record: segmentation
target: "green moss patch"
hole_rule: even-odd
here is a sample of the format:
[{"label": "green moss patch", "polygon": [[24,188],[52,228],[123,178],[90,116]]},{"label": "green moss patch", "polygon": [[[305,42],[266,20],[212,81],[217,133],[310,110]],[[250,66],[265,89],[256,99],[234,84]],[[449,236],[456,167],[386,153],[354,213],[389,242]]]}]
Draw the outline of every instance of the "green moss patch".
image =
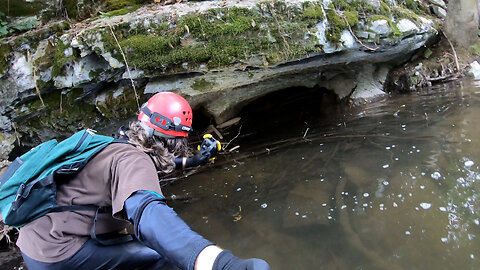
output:
[{"label": "green moss patch", "polygon": [[326,36],[327,40],[333,43],[337,43],[340,41],[343,30],[347,28],[347,24],[344,19],[340,17],[332,6],[332,8],[328,10],[327,11],[327,18],[330,25],[326,32]]},{"label": "green moss patch", "polygon": [[192,89],[199,91],[205,91],[205,90],[209,89],[217,83],[215,82],[207,81],[206,79],[202,78],[203,79],[195,80],[194,82],[191,86]]},{"label": "green moss patch", "polygon": [[[110,91],[104,101],[100,102],[97,102],[96,106],[99,111],[102,115],[108,119],[124,119],[129,118],[137,113],[139,109],[136,100],[134,91],[132,87],[128,86],[124,86],[124,91],[119,95],[114,95],[114,91]],[[137,93],[141,94],[139,102],[140,105],[146,102],[147,98],[142,94],[144,92],[137,89]]]},{"label": "green moss patch", "polygon": [[[304,10],[296,7],[290,9],[281,3],[276,3],[273,8],[270,4],[261,6],[256,10],[235,7],[229,8],[213,9],[204,14],[188,14],[171,24],[158,22],[149,32],[143,29],[138,29],[125,31],[120,27],[115,28],[115,33],[127,57],[127,61],[130,65],[148,72],[158,70],[175,72],[182,68],[182,64],[188,63],[189,68],[204,64],[211,68],[226,66],[245,61],[258,54],[266,55],[268,63],[276,63],[294,58],[312,52],[321,50],[315,45],[316,39],[309,37],[305,40],[305,34],[312,25],[312,21],[321,21],[322,16],[320,12],[318,3],[306,5]],[[105,32],[102,38],[105,48],[109,51],[115,51],[118,46],[110,33]],[[118,52],[114,55],[120,61],[124,61],[120,57]]]},{"label": "green moss patch", "polygon": [[[53,66],[55,59],[56,52],[56,48],[50,43],[49,42],[45,49],[45,52],[43,56],[35,60],[33,64],[36,70],[39,71],[44,71],[48,69]],[[58,56],[56,57],[60,57],[60,52],[58,52]],[[67,49],[64,45],[63,50]],[[60,69],[62,67],[56,67]]]},{"label": "green moss patch", "polygon": [[39,12],[46,7],[43,1],[38,1],[28,2],[24,0],[0,0],[0,12],[3,12],[7,16],[14,17],[18,17],[31,16],[38,15]]},{"label": "green moss patch", "polygon": [[338,10],[343,11],[355,11],[359,13],[365,14],[378,13],[378,10],[373,6],[367,3],[367,1],[361,0],[353,0],[349,1],[343,0],[333,0],[331,4]]},{"label": "green moss patch", "polygon": [[69,62],[74,61],[75,57],[72,50],[72,54],[67,56],[66,54],[66,50],[71,49],[68,45],[63,43],[62,40],[58,40],[58,42],[55,48],[54,61],[52,68],[52,76],[57,76],[61,74],[64,66]]},{"label": "green moss patch", "polygon": [[393,22],[391,18],[383,15],[372,15],[368,17],[368,21],[372,21],[385,20],[387,21],[390,28],[393,32],[393,37],[397,37],[402,35],[402,33],[398,28],[395,22]]},{"label": "green moss patch", "polygon": [[133,11],[133,9],[123,8],[124,9],[120,9],[105,13],[101,13],[101,18],[107,18],[115,16],[119,16],[127,14]]},{"label": "green moss patch", "polygon": [[303,9],[304,8],[303,14],[305,18],[317,20],[323,20],[325,17],[321,3],[316,3],[306,2],[305,1]]},{"label": "green moss patch", "polygon": [[12,50],[12,48],[7,44],[0,44],[0,74],[5,74],[8,69],[8,65],[10,53]]},{"label": "green moss patch", "polygon": [[392,12],[393,16],[396,20],[399,20],[403,18],[409,19],[411,21],[417,24],[417,25],[421,23],[418,15],[410,10],[405,8],[399,7],[401,6],[396,6],[393,10]]},{"label": "green moss patch", "polygon": [[90,18],[101,14],[102,15],[107,17],[112,16],[124,15],[137,9],[143,4],[152,2],[148,0],[63,0],[63,6],[67,14],[70,19],[74,19],[81,20]]},{"label": "green moss patch", "polygon": [[350,2],[346,2],[345,0],[333,0],[329,7],[327,11],[327,18],[329,22],[330,26],[327,30],[326,35],[327,40],[333,43],[339,43],[343,30],[350,28],[354,29],[359,22],[359,13],[374,13],[378,12],[374,7],[368,4],[364,1],[358,0],[354,0]]},{"label": "green moss patch", "polygon": [[78,99],[83,93],[83,89],[74,89],[66,94],[62,94],[60,91],[42,95],[44,106],[38,98],[24,106],[28,108],[29,115],[25,115],[21,112],[17,112],[20,117],[24,117],[27,118],[22,121],[22,125],[30,127],[34,130],[44,128],[48,128],[62,132],[74,132],[79,128],[91,126],[98,116],[94,105],[88,104]]}]

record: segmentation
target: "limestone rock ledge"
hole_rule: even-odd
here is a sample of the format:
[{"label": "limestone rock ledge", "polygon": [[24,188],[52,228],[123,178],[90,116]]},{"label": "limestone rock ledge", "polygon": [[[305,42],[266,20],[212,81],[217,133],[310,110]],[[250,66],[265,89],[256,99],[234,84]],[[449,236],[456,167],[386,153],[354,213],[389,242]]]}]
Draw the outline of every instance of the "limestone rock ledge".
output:
[{"label": "limestone rock ledge", "polygon": [[[125,15],[92,19],[72,26],[58,21],[47,28],[34,30],[18,36],[6,38],[0,41],[0,142],[11,145],[15,138],[35,143],[63,135],[67,135],[82,127],[103,127],[112,120],[127,120],[134,116],[139,107],[151,94],[162,91],[174,91],[187,98],[194,110],[201,110],[220,123],[234,117],[245,105],[271,92],[292,87],[325,88],[334,92],[340,100],[348,100],[354,103],[371,101],[386,94],[383,88],[387,75],[392,68],[406,61],[420,48],[425,46],[437,35],[438,25],[420,1],[382,0],[334,0],[312,1],[297,0],[269,1],[244,0],[240,1],[208,1],[179,3],[169,6],[147,5]],[[7,146],[0,154],[0,159],[5,159],[11,150]]]}]

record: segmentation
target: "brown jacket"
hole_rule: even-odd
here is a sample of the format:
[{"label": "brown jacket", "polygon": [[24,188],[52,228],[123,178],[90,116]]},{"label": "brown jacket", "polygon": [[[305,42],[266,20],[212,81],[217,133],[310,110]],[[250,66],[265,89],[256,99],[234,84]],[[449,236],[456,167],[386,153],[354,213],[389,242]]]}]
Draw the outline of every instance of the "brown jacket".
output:
[{"label": "brown jacket", "polygon": [[[158,179],[157,171],[151,159],[148,155],[131,145],[118,143],[109,145],[91,160],[80,173],[67,183],[59,185],[57,189],[57,200],[59,205],[77,205],[92,204],[102,206],[112,206],[112,214],[99,214],[99,218],[96,224],[96,233],[99,234],[119,231],[126,228],[129,222],[124,219],[123,209],[125,200],[137,190],[148,190],[162,194]],[[61,261],[68,258],[77,252],[80,248],[90,237],[90,230],[93,223],[94,211],[69,211],[65,212],[50,213],[28,224],[20,229],[17,245],[21,251],[31,258],[39,261],[51,263]]]}]

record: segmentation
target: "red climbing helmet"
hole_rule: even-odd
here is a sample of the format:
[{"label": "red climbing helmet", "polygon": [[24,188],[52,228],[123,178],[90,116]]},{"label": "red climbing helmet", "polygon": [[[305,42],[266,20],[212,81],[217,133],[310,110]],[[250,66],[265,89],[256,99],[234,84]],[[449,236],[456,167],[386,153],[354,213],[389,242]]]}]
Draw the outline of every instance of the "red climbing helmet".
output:
[{"label": "red climbing helmet", "polygon": [[151,97],[141,108],[138,117],[139,120],[150,135],[164,136],[169,137],[188,137],[188,133],[192,131],[192,110],[188,102],[181,96],[172,92],[160,92]]}]

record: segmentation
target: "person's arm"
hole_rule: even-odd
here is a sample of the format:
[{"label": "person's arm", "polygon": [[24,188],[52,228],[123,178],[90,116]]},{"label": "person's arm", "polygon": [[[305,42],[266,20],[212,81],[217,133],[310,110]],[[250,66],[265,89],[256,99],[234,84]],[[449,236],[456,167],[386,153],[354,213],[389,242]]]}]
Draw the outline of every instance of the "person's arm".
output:
[{"label": "person's arm", "polygon": [[234,256],[231,252],[221,249],[192,230],[171,208],[166,205],[162,196],[153,192],[145,191],[138,191],[126,200],[124,204],[127,217],[134,225],[134,232],[137,239],[163,256],[171,263],[182,269],[189,270],[201,270],[205,269],[222,270],[269,270],[269,266],[265,261],[257,259],[242,260]]},{"label": "person's arm", "polygon": [[197,166],[206,164],[209,160],[213,159],[221,148],[220,142],[218,141],[209,134],[206,134],[202,143],[199,147],[198,152],[194,156],[189,158],[185,157],[179,157],[175,159],[175,169],[183,169]]}]

